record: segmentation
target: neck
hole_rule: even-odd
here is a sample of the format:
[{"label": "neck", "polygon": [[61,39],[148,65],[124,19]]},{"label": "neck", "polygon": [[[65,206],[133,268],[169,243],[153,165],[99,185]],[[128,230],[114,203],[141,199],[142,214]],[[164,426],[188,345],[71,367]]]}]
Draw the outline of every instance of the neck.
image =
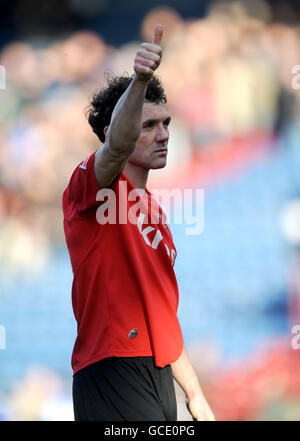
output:
[{"label": "neck", "polygon": [[123,170],[124,173],[131,182],[135,188],[140,189],[145,189],[147,183],[149,170],[131,163],[127,162]]}]

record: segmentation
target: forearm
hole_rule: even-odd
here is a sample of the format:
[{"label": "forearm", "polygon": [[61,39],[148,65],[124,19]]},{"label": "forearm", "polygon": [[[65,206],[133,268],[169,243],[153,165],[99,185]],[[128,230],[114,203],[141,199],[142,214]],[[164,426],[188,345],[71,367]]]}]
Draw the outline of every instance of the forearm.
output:
[{"label": "forearm", "polygon": [[142,119],[142,110],[145,98],[146,90],[148,85],[148,81],[138,79],[136,75],[124,93],[119,100],[113,112],[109,129],[107,134],[109,141],[109,145],[115,150],[125,153],[134,149],[135,143],[139,136],[141,131]]},{"label": "forearm", "polygon": [[181,355],[178,360],[171,364],[173,376],[176,381],[184,391],[186,395],[186,405],[194,420],[201,421],[214,421],[215,419],[214,415],[204,396],[196,374],[188,357],[185,347],[184,347]]},{"label": "forearm", "polygon": [[119,100],[113,112],[107,134],[108,140],[108,144],[113,152],[119,153],[125,157],[134,150],[136,142],[140,135],[142,128],[142,111],[148,84],[161,61],[161,42],[163,33],[163,29],[161,25],[156,25],[155,30],[153,43],[142,43],[137,52],[134,62],[134,70],[135,74],[133,79],[124,93]]},{"label": "forearm", "polygon": [[190,399],[194,396],[198,394],[202,394],[202,390],[196,374],[189,359],[189,358],[186,350],[184,346],[182,353],[178,359],[173,363],[171,365],[173,377],[185,393],[188,399]]}]

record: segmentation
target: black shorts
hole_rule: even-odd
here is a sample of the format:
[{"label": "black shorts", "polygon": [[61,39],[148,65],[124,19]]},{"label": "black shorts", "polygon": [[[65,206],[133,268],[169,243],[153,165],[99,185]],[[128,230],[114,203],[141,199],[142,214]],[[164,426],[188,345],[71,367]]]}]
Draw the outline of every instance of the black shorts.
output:
[{"label": "black shorts", "polygon": [[177,421],[177,407],[173,377],[170,365],[162,368],[155,366],[153,357],[109,357],[83,368],[73,376],[73,400],[75,421]]}]

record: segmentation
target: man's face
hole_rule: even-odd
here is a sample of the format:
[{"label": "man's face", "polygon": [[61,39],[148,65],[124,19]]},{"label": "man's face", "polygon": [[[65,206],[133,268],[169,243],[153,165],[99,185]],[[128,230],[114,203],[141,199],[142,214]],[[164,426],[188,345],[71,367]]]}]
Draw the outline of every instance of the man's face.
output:
[{"label": "man's face", "polygon": [[167,159],[167,151],[169,136],[169,130],[168,128],[171,118],[165,104],[161,103],[156,104],[156,103],[145,102],[143,106],[142,117],[142,128],[141,133],[136,143],[135,149],[128,159],[128,163],[148,169],[157,169],[165,167]]}]

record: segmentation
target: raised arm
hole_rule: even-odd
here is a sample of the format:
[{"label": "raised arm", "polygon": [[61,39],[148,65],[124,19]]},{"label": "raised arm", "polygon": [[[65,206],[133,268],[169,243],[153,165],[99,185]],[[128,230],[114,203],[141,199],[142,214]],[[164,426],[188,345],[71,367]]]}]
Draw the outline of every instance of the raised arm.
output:
[{"label": "raised arm", "polygon": [[215,419],[213,414],[204,396],[196,374],[189,359],[188,355],[184,346],[181,356],[173,363],[171,365],[173,377],[186,394],[186,403],[189,411],[195,420],[200,421],[214,421]]},{"label": "raised arm", "polygon": [[134,62],[134,66],[135,76],[126,90],[119,100],[112,114],[110,124],[105,130],[105,141],[103,145],[95,154],[95,171],[97,180],[101,188],[108,187],[124,167],[127,160],[135,148],[136,142],[140,135],[142,122],[142,109],[148,84],[151,78],[161,61],[161,42],[163,33],[163,29],[161,25],[156,25],[155,29],[154,38],[152,43],[142,43],[139,47]]}]

